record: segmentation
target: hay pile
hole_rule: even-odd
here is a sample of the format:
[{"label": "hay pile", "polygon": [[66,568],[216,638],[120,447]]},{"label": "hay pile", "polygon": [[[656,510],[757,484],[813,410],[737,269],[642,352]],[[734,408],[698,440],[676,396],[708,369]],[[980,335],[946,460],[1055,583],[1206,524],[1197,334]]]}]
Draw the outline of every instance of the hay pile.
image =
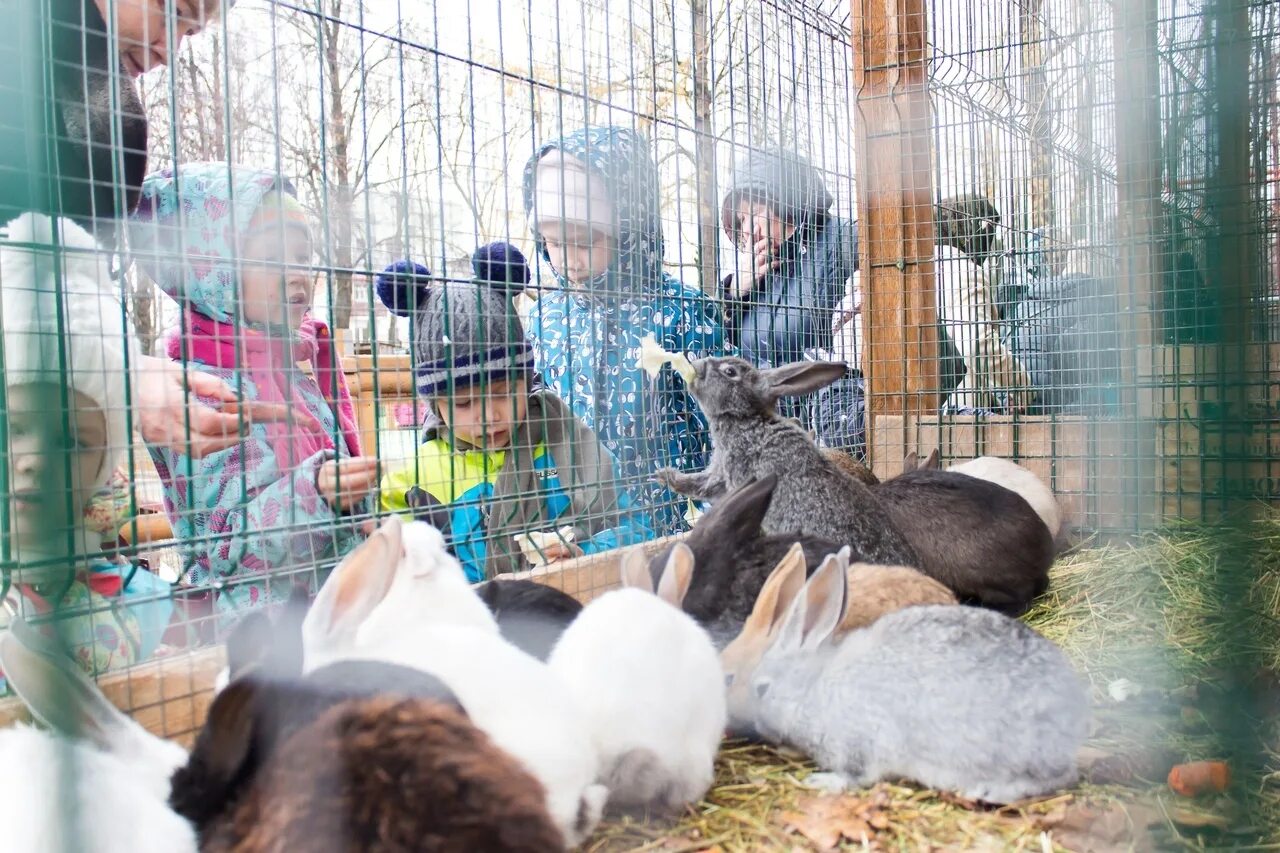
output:
[{"label": "hay pile", "polygon": [[[856,849],[913,850],[1094,850],[1232,846],[1279,850],[1280,828],[1280,512],[1269,509],[1246,526],[1227,528],[1179,525],[1120,544],[1086,543],[1055,565],[1051,591],[1026,618],[1036,628],[1062,646],[1091,685],[1095,706],[1095,727],[1082,759],[1085,782],[1057,798],[998,810],[977,808],[947,795],[884,783],[868,791],[829,795],[803,785],[813,766],[800,756],[752,744],[729,742],[721,751],[715,786],[703,802],[677,819],[663,822],[622,819],[605,823],[584,850],[725,851]],[[1235,780],[1227,793],[1189,800],[1172,795],[1164,779],[1174,762],[1218,758],[1230,760]]]}]

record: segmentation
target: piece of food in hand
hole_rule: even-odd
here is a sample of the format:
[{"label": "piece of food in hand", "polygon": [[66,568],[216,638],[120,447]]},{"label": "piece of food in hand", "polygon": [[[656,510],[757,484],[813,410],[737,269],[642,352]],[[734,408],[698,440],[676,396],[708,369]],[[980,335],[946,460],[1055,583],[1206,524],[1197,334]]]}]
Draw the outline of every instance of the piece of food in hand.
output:
[{"label": "piece of food in hand", "polygon": [[688,384],[692,384],[695,378],[695,373],[692,365],[686,356],[681,353],[670,353],[658,344],[654,337],[651,333],[642,339],[640,357],[637,365],[655,379],[664,364],[670,363],[674,369]]},{"label": "piece of food in hand", "polygon": [[277,422],[287,420],[289,416],[289,407],[284,404],[250,400],[246,400],[242,402],[229,402],[221,404],[220,411],[225,414],[238,414],[242,412],[246,420],[257,423]]},{"label": "piece of food in hand", "polygon": [[520,548],[526,560],[535,568],[547,565],[551,561],[545,553],[551,544],[570,543],[574,542],[575,532],[571,526],[565,526],[553,531],[535,531],[514,535],[513,539]]}]

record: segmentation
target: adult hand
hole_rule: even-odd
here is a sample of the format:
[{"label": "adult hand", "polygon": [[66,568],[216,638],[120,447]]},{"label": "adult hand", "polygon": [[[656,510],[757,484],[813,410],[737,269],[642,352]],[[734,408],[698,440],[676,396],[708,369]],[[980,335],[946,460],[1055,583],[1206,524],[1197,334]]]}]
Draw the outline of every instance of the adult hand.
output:
[{"label": "adult hand", "polygon": [[379,482],[377,457],[351,457],[339,460],[328,460],[317,469],[316,486],[323,498],[335,512],[348,511],[367,496]]},{"label": "adult hand", "polygon": [[752,284],[759,282],[770,272],[777,269],[780,265],[780,261],[774,254],[774,247],[772,242],[768,237],[756,241],[753,247],[755,280]]},{"label": "adult hand", "polygon": [[236,392],[226,383],[213,375],[194,370],[185,370],[175,362],[144,355],[137,371],[136,406],[142,438],[147,442],[198,458],[229,448],[240,440],[241,417],[233,411],[218,410],[196,399],[202,397],[234,406],[238,400]]}]

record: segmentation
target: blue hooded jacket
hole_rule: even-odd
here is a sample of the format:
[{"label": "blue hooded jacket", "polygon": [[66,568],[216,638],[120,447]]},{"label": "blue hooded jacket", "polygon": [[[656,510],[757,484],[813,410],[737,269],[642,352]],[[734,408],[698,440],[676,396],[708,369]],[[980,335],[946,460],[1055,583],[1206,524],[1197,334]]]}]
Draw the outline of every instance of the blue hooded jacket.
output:
[{"label": "blue hooded jacket", "polygon": [[[654,482],[653,473],[663,467],[700,471],[709,463],[710,441],[706,420],[679,377],[668,367],[653,381],[637,366],[641,342],[650,333],[667,350],[687,353],[692,358],[725,354],[722,313],[715,301],[664,272],[657,170],[644,137],[623,127],[588,128],[541,147],[527,165],[522,186],[525,211],[534,222],[534,187],[538,160],[554,149],[580,160],[600,178],[611,194],[618,225],[617,251],[610,269],[591,283],[574,286],[558,275],[558,290],[544,289],[528,320],[527,330],[544,382],[560,396],[614,456],[637,507],[653,513],[656,532],[662,536],[684,528],[682,514],[687,502]],[[546,245],[534,229],[539,256],[549,262]]]}]

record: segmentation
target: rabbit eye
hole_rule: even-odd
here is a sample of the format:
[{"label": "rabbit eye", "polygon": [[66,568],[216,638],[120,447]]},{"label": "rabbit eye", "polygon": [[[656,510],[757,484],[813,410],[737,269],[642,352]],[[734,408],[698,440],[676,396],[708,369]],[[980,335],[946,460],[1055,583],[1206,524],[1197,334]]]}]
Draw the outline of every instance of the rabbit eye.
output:
[{"label": "rabbit eye", "polygon": [[770,687],[769,682],[763,681],[756,684],[755,689],[755,693],[757,697],[763,699],[768,692]]},{"label": "rabbit eye", "polygon": [[728,378],[733,379],[738,377],[738,371],[735,366],[728,364],[719,366],[721,373]]},{"label": "rabbit eye", "polygon": [[734,675],[731,673],[727,673],[725,676],[725,685],[727,689],[733,686],[734,680]]}]

